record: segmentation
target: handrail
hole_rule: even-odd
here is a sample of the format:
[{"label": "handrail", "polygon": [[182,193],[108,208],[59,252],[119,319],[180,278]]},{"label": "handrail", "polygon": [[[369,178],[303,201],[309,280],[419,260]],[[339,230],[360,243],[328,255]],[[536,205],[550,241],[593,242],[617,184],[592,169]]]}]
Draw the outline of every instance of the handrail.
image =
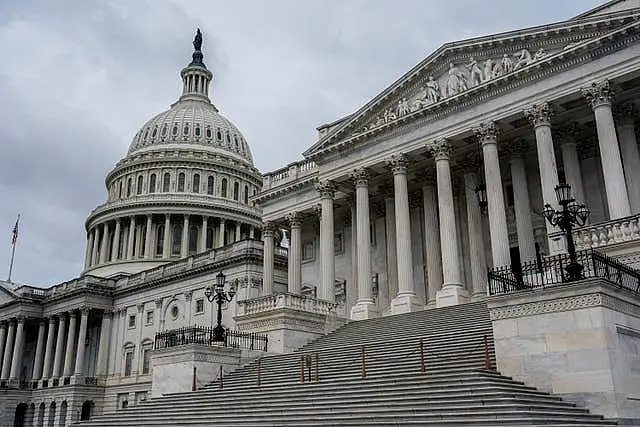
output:
[{"label": "handrail", "polygon": [[154,343],[154,349],[168,348],[190,344],[198,344],[211,346],[216,345],[221,345],[225,347],[240,348],[252,350],[267,351],[268,341],[267,335],[254,332],[248,332],[225,329],[224,337],[224,341],[214,341],[215,331],[214,327],[190,326],[156,333]]}]

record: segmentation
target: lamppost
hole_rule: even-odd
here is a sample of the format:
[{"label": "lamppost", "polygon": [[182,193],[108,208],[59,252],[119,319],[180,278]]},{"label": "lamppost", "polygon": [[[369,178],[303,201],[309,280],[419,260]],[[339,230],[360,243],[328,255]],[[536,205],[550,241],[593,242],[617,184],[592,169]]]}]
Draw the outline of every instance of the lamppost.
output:
[{"label": "lamppost", "polygon": [[224,288],[226,276],[225,276],[222,271],[216,276],[216,282],[215,287],[213,284],[208,286],[205,290],[205,296],[212,305],[212,312],[213,310],[213,303],[217,302],[217,326],[213,329],[214,335],[213,341],[218,342],[225,341],[225,331],[221,324],[222,316],[222,304],[225,302],[231,302],[236,293],[234,286],[230,285],[229,291],[225,293]]},{"label": "lamppost", "polygon": [[479,183],[474,190],[478,199],[478,202],[481,212],[486,214],[488,205],[487,196],[486,185],[483,183]]},{"label": "lamppost", "polygon": [[575,246],[572,233],[573,228],[584,226],[590,214],[590,212],[584,204],[578,204],[572,196],[571,191],[571,186],[566,183],[561,183],[555,187],[555,189],[558,204],[561,206],[561,210],[557,211],[549,204],[545,204],[543,213],[548,222],[553,226],[557,226],[566,234],[567,242],[567,249],[569,254],[570,262],[565,269],[568,275],[568,281],[578,280],[582,278],[582,274],[583,266],[577,262]]}]

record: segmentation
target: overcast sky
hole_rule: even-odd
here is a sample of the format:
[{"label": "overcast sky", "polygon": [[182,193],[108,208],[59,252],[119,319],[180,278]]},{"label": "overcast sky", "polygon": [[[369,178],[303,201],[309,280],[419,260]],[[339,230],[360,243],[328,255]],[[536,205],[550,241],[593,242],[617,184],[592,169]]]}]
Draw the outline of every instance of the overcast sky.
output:
[{"label": "overcast sky", "polygon": [[600,0],[482,0],[344,0],[306,1],[117,0],[19,1],[0,0],[0,248],[0,279],[6,279],[11,251],[11,231],[19,212],[22,216],[12,281],[46,287],[77,277],[83,268],[85,241],[84,221],[91,210],[105,200],[104,176],[125,153],[132,137],[147,119],[166,108],[177,99],[181,86],[179,71],[190,61],[195,27],[203,29],[205,62],[214,75],[212,102],[240,128],[253,150],[256,166],[264,173],[296,160],[301,152],[315,142],[315,127],[354,111],[445,42],[564,20],[604,2]]}]

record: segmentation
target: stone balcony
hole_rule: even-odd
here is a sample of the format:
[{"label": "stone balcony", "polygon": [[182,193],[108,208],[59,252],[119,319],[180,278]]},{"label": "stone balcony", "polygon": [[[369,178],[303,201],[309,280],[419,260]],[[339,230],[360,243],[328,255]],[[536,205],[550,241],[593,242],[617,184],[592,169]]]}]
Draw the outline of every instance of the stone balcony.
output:
[{"label": "stone balcony", "polygon": [[303,178],[317,174],[318,168],[314,161],[307,160],[304,160],[296,162],[290,164],[285,167],[269,173],[265,174],[263,178],[263,186],[262,191],[266,191],[280,186],[294,182],[298,179]]}]

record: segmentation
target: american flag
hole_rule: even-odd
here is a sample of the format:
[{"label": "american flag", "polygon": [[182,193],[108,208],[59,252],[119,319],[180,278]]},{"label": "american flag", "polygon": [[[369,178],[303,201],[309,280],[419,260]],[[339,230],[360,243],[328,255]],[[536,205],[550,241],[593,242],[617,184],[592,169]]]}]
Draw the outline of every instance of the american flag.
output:
[{"label": "american flag", "polygon": [[17,241],[19,232],[19,222],[20,216],[19,214],[13,229],[12,236],[12,243],[14,246]]}]

